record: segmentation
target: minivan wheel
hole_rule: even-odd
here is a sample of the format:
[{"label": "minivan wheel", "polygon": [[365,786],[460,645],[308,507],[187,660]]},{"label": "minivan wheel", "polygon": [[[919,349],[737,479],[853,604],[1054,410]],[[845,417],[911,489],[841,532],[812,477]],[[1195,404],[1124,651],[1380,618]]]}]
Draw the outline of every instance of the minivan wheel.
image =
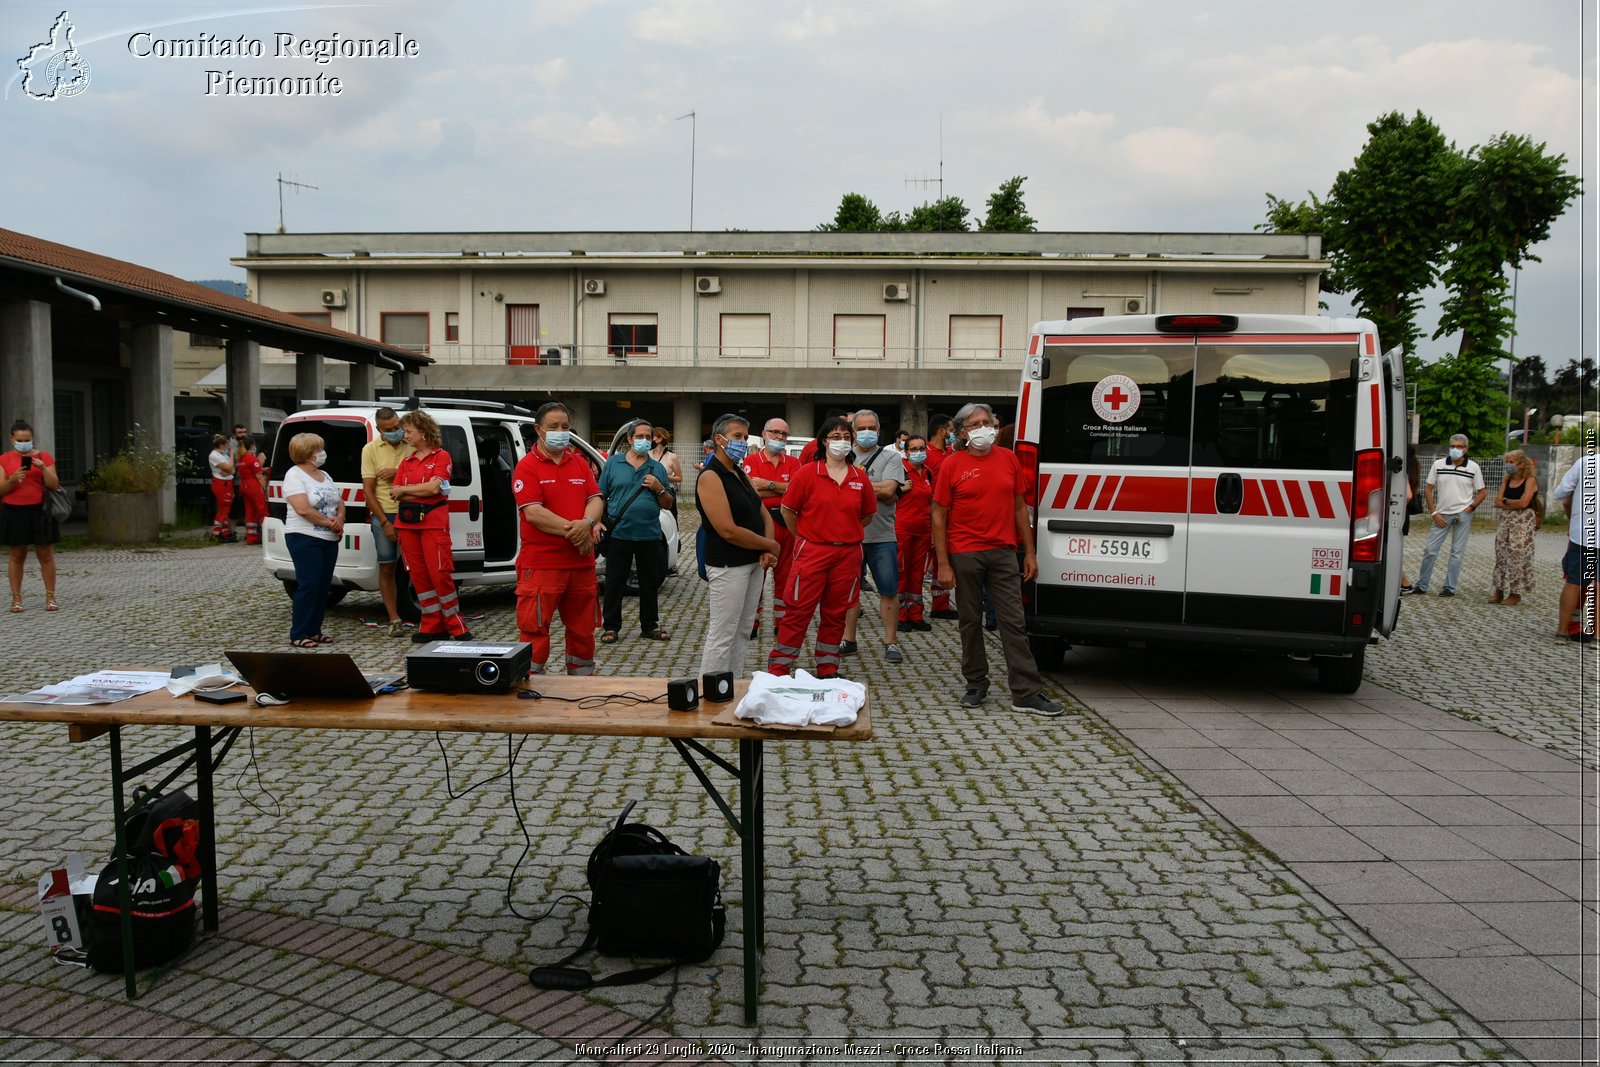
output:
[{"label": "minivan wheel", "polygon": [[1316,661],[1319,687],[1330,692],[1345,694],[1355,693],[1363,682],[1364,658],[1364,647],[1348,657],[1317,657]]},{"label": "minivan wheel", "polygon": [[396,595],[396,610],[402,620],[415,624],[420,621],[421,613],[420,607],[406,567],[402,564],[396,564],[395,569]]},{"label": "minivan wheel", "polygon": [[[327,606],[331,607],[340,603],[345,598],[349,591],[347,587],[341,586],[336,586],[330,589],[327,600]],[[299,584],[293,579],[283,579],[282,583],[286,594],[292,598],[296,592]]]},{"label": "minivan wheel", "polygon": [[1028,639],[1030,649],[1040,671],[1055,671],[1061,669],[1068,646],[1063,638],[1053,635],[1029,634]]}]

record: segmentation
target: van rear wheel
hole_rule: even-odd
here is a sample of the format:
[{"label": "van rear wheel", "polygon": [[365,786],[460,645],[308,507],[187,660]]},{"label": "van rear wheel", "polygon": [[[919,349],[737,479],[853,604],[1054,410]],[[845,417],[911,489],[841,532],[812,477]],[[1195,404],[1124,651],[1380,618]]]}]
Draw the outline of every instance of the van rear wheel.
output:
[{"label": "van rear wheel", "polygon": [[1316,661],[1319,687],[1330,692],[1345,694],[1353,693],[1362,685],[1365,653],[1364,647],[1348,657],[1318,657]]},{"label": "van rear wheel", "polygon": [[[341,602],[349,591],[347,587],[341,586],[335,586],[330,589],[327,600],[327,606],[331,607]],[[292,598],[296,593],[298,585],[294,579],[283,579],[282,583],[286,594]]]},{"label": "van rear wheel", "polygon": [[1030,649],[1040,671],[1056,671],[1061,669],[1068,646],[1064,638],[1053,635],[1029,634],[1028,639]]}]

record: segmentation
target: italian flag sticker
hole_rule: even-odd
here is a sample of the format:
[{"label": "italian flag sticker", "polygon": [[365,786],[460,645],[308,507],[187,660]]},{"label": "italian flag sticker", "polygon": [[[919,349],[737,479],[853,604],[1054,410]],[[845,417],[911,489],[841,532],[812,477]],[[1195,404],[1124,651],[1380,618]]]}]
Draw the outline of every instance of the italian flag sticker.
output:
[{"label": "italian flag sticker", "polygon": [[1310,575],[1310,595],[1318,595],[1339,596],[1342,588],[1342,575],[1335,573],[1320,572]]},{"label": "italian flag sticker", "polygon": [[[360,539],[358,535],[347,533],[343,539],[343,547],[352,550],[359,550],[360,546]],[[1313,582],[1316,582],[1314,577]]]}]

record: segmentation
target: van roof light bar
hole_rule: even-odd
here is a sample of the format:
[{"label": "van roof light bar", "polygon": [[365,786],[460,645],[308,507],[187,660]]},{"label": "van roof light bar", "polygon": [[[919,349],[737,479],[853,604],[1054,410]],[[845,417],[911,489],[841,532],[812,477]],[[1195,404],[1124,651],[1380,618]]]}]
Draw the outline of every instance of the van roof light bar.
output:
[{"label": "van roof light bar", "polygon": [[1233,315],[1191,314],[1169,314],[1156,316],[1155,323],[1158,332],[1186,333],[1208,333],[1223,334],[1236,332],[1238,325],[1238,317]]}]

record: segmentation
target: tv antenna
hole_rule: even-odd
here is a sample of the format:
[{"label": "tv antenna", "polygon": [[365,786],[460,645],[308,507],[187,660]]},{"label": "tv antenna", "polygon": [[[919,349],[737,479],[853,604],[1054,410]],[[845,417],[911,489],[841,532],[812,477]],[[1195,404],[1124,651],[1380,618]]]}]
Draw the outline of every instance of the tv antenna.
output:
[{"label": "tv antenna", "polygon": [[939,150],[938,177],[930,177],[906,179],[904,184],[908,186],[915,185],[925,188],[930,185],[936,185],[938,189],[938,200],[944,200],[943,184],[943,147],[942,124],[942,111],[939,120]]},{"label": "tv antenna", "polygon": [[279,221],[276,233],[283,234],[287,232],[284,222],[284,213],[283,192],[285,185],[298,189],[318,190],[318,187],[286,179],[280,171],[277,177],[279,209]]}]

